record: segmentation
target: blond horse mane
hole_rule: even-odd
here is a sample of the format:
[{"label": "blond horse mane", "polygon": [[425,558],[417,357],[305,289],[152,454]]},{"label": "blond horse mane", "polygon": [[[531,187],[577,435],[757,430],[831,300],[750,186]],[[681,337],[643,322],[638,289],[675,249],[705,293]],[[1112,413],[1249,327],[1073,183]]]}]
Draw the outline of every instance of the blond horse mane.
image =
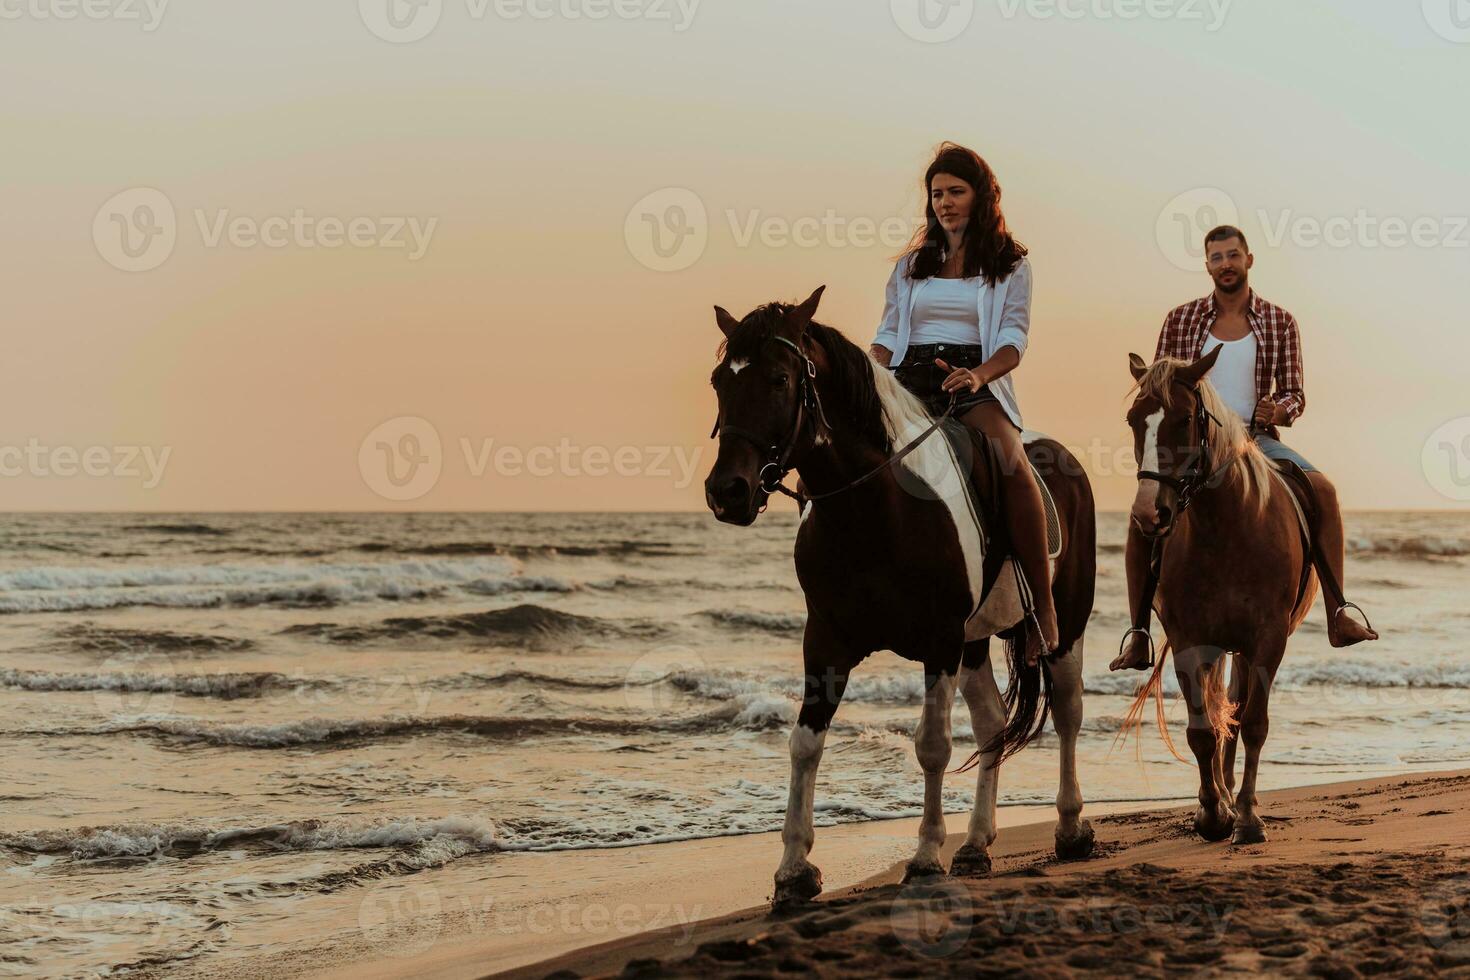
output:
[{"label": "blond horse mane", "polygon": [[[1245,422],[1225,404],[1206,376],[1197,384],[1205,407],[1220,423],[1209,439],[1209,468],[1212,473],[1227,469],[1227,479],[1239,479],[1247,504],[1254,498],[1258,506],[1258,516],[1264,516],[1273,489],[1271,464],[1247,431]],[[1169,410],[1189,411],[1191,407],[1179,403],[1179,389],[1175,382],[1177,371],[1190,366],[1190,362],[1172,358],[1161,358],[1151,365],[1131,390],[1156,398]]]}]

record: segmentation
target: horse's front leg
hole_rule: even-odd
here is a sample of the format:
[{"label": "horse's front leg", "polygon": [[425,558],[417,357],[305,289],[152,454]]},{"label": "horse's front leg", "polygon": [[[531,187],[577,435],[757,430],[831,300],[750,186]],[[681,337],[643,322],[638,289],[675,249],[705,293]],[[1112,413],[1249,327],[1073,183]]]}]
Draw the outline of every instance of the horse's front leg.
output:
[{"label": "horse's front leg", "polygon": [[956,679],[952,667],[932,668],[926,665],[925,672],[926,693],[922,715],[915,736],[916,755],[924,773],[925,784],[923,814],[919,830],[919,847],[907,866],[904,880],[945,874],[939,859],[946,832],[942,795],[944,774],[952,752],[951,717]]},{"label": "horse's front leg", "polygon": [[812,899],[822,891],[821,871],[806,859],[814,844],[813,808],[816,778],[830,724],[845,690],[851,665],[855,662],[823,625],[821,619],[813,613],[810,617],[804,637],[805,676],[803,701],[790,738],[791,771],[788,801],[782,835],[784,850],[775,878],[774,904],[778,906]]}]

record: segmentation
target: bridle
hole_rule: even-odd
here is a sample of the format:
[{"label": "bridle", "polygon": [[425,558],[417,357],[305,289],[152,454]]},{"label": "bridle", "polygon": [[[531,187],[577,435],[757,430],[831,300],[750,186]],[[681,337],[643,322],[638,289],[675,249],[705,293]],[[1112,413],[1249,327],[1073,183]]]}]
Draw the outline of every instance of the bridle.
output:
[{"label": "bridle", "polygon": [[1214,484],[1215,479],[1230,463],[1225,463],[1219,470],[1211,471],[1207,470],[1210,453],[1210,421],[1220,427],[1221,421],[1207,409],[1199,387],[1176,379],[1174,383],[1188,390],[1195,399],[1194,420],[1200,439],[1180,476],[1140,469],[1137,474],[1138,481],[1152,480],[1170,487],[1175,491],[1178,501],[1176,516],[1184,514],[1198,492]]},{"label": "bridle", "polygon": [[793,467],[789,462],[808,419],[812,419],[831,432],[833,428],[827,419],[815,385],[816,365],[799,345],[779,335],[766,336],[764,343],[774,341],[789,347],[803,363],[798,373],[798,392],[793,420],[788,434],[782,443],[770,444],[758,434],[738,426],[721,424],[718,414],[709,438],[729,436],[749,442],[767,459],[759,473],[759,488],[764,496],[759,512],[764,512],[770,495],[778,492],[790,497],[803,507],[806,502],[830,498],[868,482],[888,467],[909,455],[953,413],[958,393],[952,394],[949,405],[941,416],[937,417],[925,432],[880,465],[836,490],[814,495],[791,490],[783,484]]}]

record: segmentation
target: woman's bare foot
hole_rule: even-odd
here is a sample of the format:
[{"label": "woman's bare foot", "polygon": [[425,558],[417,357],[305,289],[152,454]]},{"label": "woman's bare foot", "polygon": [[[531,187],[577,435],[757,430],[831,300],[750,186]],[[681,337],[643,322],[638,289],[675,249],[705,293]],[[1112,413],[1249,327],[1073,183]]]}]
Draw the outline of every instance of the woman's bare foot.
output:
[{"label": "woman's bare foot", "polygon": [[1369,626],[1358,622],[1348,614],[1351,606],[1343,606],[1329,622],[1329,643],[1334,648],[1344,648],[1361,642],[1379,640],[1379,634]]},{"label": "woman's bare foot", "polygon": [[[1040,624],[1048,656],[1054,655],[1058,652],[1059,640],[1059,632],[1054,608],[1035,610],[1037,620]],[[1026,655],[1028,665],[1035,666],[1039,661],[1042,654],[1041,644],[1037,642],[1036,630],[1031,629],[1027,631],[1027,648]]]}]

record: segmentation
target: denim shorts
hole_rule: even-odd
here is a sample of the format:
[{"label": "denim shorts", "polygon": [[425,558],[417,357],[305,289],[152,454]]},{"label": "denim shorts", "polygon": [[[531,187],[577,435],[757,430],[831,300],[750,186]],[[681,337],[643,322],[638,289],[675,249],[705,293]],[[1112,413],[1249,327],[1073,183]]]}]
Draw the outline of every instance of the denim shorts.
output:
[{"label": "denim shorts", "polygon": [[[950,396],[942,390],[942,384],[950,373],[938,367],[934,362],[936,358],[941,358],[953,368],[974,368],[984,363],[983,349],[980,345],[927,344],[907,347],[901,366],[894,369],[895,376],[901,385],[925,403],[931,415],[940,416],[948,406]],[[980,404],[999,401],[987,384],[974,393],[960,392],[957,398],[953,417],[958,418]]]},{"label": "denim shorts", "polygon": [[1297,452],[1279,441],[1263,433],[1257,433],[1254,437],[1257,444],[1269,460],[1289,460],[1296,463],[1305,472],[1319,472],[1310,462]]}]

